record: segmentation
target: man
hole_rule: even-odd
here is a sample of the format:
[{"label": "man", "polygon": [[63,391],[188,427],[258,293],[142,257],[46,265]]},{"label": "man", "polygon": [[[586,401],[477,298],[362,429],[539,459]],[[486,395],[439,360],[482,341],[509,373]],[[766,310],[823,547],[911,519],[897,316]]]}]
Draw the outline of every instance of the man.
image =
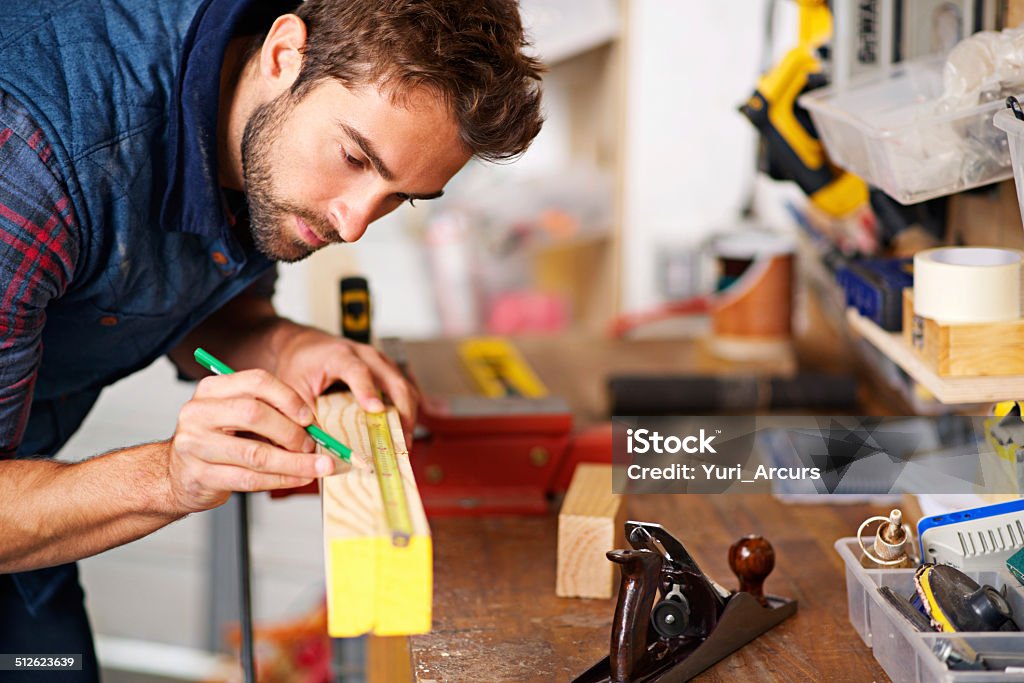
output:
[{"label": "man", "polygon": [[[329,243],[357,241],[369,224],[407,201],[439,197],[446,183],[472,156],[496,161],[521,154],[540,129],[539,63],[521,53],[525,43],[514,0],[309,0],[301,5],[253,0],[113,0],[103,3],[61,0],[8,0],[0,27],[0,653],[84,653],[82,680],[95,680],[97,668],[74,561],[134,540],[190,513],[221,506],[232,492],[294,487],[335,471],[332,458],[317,455],[303,428],[312,421],[312,400],[335,380],[345,381],[366,410],[379,410],[378,387],[392,399],[410,428],[418,395],[377,351],[277,318],[270,303],[273,261],[297,261]],[[77,429],[103,387],[167,354],[184,374],[202,376],[190,353],[199,344],[243,372],[201,380],[169,440],[126,448],[74,465],[48,460]]]}]

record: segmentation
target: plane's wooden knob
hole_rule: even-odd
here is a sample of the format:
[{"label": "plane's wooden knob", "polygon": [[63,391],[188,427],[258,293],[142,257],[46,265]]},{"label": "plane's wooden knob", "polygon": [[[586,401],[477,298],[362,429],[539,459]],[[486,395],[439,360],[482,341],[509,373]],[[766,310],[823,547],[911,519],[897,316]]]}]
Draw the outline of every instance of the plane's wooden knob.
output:
[{"label": "plane's wooden knob", "polygon": [[768,604],[764,596],[763,587],[764,582],[774,568],[775,560],[774,550],[769,542],[761,536],[755,535],[749,535],[740,539],[730,547],[728,557],[730,567],[739,580],[739,590],[750,594],[759,600],[763,606]]}]

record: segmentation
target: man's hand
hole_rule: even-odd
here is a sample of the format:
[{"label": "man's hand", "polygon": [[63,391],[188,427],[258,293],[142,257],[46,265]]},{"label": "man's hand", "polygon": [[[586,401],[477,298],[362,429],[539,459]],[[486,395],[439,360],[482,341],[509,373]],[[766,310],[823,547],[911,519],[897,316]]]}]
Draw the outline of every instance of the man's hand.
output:
[{"label": "man's hand", "polygon": [[278,317],[268,299],[242,294],[190,333],[170,354],[178,368],[189,374],[202,371],[192,358],[195,347],[203,347],[236,369],[264,368],[295,390],[307,406],[315,406],[316,398],[338,380],[347,384],[361,407],[368,412],[380,412],[384,407],[379,398],[379,390],[389,397],[399,412],[407,444],[411,444],[417,408],[420,399],[418,391],[402,374],[394,363],[371,346],[354,342]]},{"label": "man's hand", "polygon": [[379,396],[378,389],[389,397],[399,412],[407,443],[411,443],[420,396],[416,388],[402,374],[393,362],[371,346],[336,337],[312,328],[292,326],[280,347],[275,372],[280,379],[296,389],[303,399],[311,405],[315,404],[315,399],[332,384],[339,380],[347,384],[362,408],[369,412],[381,412],[384,408]]},{"label": "man's hand", "polygon": [[334,474],[335,460],[331,456],[314,454],[315,444],[304,428],[313,422],[313,412],[301,396],[283,381],[262,370],[249,370],[223,376],[212,376],[201,380],[192,399],[181,408],[175,433],[171,440],[168,467],[173,499],[183,512],[206,510],[222,505],[233,491],[257,491],[303,486],[314,478]]}]

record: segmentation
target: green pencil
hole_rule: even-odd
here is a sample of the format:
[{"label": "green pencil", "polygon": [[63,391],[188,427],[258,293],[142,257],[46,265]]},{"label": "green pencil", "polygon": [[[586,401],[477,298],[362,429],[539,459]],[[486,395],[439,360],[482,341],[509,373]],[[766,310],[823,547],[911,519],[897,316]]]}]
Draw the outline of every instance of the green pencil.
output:
[{"label": "green pencil", "polygon": [[[315,442],[347,463],[351,461],[352,450],[348,447],[325,432],[314,423],[304,428]],[[233,374],[235,371],[208,352],[201,348],[196,348],[194,355],[197,362],[205,368],[214,373],[220,375]]]}]

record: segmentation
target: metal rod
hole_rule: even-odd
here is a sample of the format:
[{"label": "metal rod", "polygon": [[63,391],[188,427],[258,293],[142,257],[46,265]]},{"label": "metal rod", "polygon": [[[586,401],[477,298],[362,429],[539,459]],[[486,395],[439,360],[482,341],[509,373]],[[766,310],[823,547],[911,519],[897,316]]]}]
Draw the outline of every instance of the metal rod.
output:
[{"label": "metal rod", "polygon": [[249,536],[248,493],[235,493],[238,497],[238,571],[239,575],[241,640],[240,657],[246,683],[256,683],[253,641],[253,623],[251,597],[251,573],[249,551]]}]

